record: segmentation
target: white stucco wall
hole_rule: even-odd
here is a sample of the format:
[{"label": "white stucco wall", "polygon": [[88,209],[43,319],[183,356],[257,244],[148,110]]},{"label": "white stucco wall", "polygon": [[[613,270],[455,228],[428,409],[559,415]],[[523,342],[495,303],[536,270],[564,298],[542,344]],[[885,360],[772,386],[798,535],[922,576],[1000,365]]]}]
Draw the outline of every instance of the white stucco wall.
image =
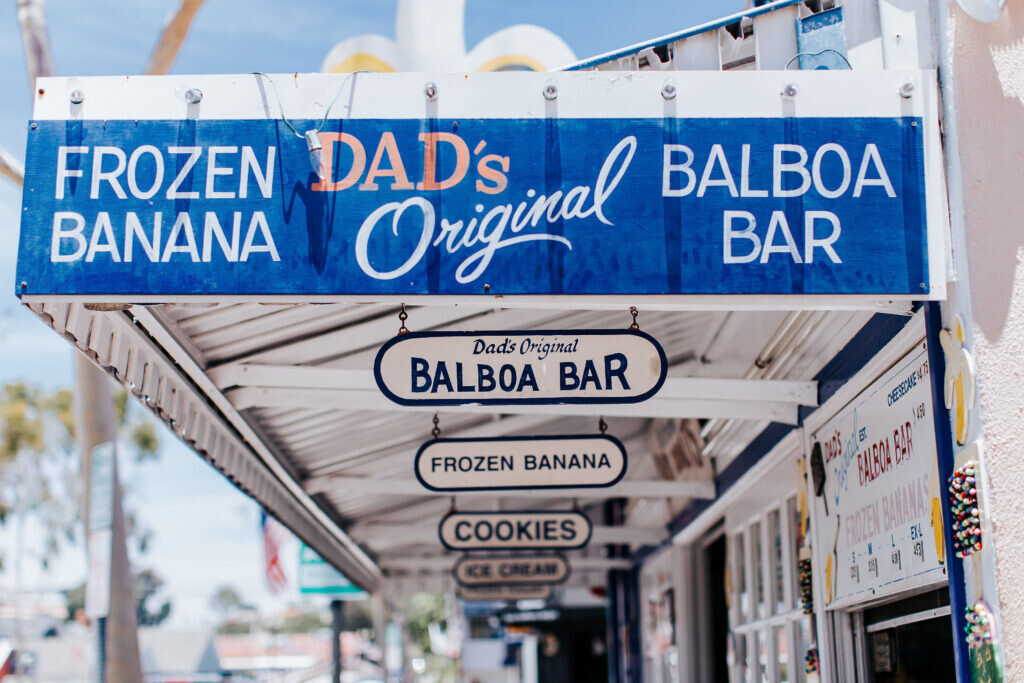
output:
[{"label": "white stucco wall", "polygon": [[995,539],[994,549],[1008,681],[1024,681],[1024,0],[1009,0],[1001,18],[992,24],[977,23],[950,1],[949,21],[959,154],[963,181],[963,205],[970,284],[973,346],[977,367],[986,460],[989,474],[991,515]]}]

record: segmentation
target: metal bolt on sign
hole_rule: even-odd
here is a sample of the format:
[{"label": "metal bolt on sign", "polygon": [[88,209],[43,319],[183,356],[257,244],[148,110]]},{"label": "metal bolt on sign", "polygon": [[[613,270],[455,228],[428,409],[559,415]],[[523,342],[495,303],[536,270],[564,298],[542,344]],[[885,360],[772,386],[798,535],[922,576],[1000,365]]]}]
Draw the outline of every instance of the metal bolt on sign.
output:
[{"label": "metal bolt on sign", "polygon": [[661,93],[662,97],[666,100],[670,100],[675,98],[677,94],[677,89],[674,83],[670,80],[665,83],[661,89]]},{"label": "metal bolt on sign", "polygon": [[910,82],[906,82],[901,85],[898,92],[899,92],[900,97],[907,99],[912,97],[915,89],[914,83]]},{"label": "metal bolt on sign", "polygon": [[784,98],[791,99],[795,98],[798,92],[796,85],[792,83],[789,83],[784,86],[781,94]]},{"label": "metal bolt on sign", "polygon": [[71,92],[69,96],[70,102],[73,104],[81,104],[84,100],[84,93],[80,90],[76,89]]},{"label": "metal bolt on sign", "polygon": [[191,88],[185,92],[184,97],[185,101],[189,104],[197,104],[201,101],[203,97],[203,93],[200,89],[196,88]]},{"label": "metal bolt on sign", "polygon": [[425,84],[424,90],[424,94],[428,101],[436,101],[438,94],[438,89],[437,85],[433,82],[429,82]]},{"label": "metal bolt on sign", "polygon": [[553,83],[549,83],[544,86],[543,90],[543,94],[544,98],[550,101],[556,99],[558,95],[558,87]]}]

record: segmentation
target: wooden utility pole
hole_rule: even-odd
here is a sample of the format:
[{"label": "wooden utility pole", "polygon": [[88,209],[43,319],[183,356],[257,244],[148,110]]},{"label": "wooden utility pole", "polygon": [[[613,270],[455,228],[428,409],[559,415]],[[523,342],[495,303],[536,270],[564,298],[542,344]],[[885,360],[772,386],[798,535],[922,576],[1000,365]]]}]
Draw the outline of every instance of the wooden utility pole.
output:
[{"label": "wooden utility pole", "polygon": [[[106,671],[105,680],[128,683],[142,682],[142,675],[137,636],[137,617],[132,574],[127,554],[126,526],[119,483],[115,482],[113,533],[110,562],[111,580],[109,611],[100,648],[105,655],[105,661],[101,665]],[[76,354],[76,387],[75,396],[77,440],[82,457],[82,471],[85,484],[85,502],[84,519],[89,520],[88,502],[92,450],[103,443],[116,441],[116,426],[109,378],[98,368],[83,356]]]}]

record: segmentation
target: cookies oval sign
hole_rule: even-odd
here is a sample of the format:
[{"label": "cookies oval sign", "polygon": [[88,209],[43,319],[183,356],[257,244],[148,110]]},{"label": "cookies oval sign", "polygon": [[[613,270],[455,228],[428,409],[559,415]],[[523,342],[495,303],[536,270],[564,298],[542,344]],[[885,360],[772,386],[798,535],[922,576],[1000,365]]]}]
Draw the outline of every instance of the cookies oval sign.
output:
[{"label": "cookies oval sign", "polygon": [[663,385],[667,371],[667,360],[663,349],[653,337],[640,330],[578,330],[409,332],[395,337],[382,346],[375,358],[374,373],[378,388],[391,400],[402,405],[449,405],[472,404],[497,405],[528,404],[604,404],[641,402],[653,396]]},{"label": "cookies oval sign", "polygon": [[497,557],[463,557],[454,565],[454,577],[457,583],[464,586],[499,584],[555,584],[563,582],[568,578],[570,570],[567,559],[563,555],[551,554],[549,555],[520,555]]},{"label": "cookies oval sign", "polygon": [[414,463],[415,476],[426,489],[444,492],[556,488],[599,488],[612,486],[622,479],[627,470],[627,458],[624,445],[616,437],[601,435],[580,435],[480,438],[439,438],[424,443],[417,453]]},{"label": "cookies oval sign", "polygon": [[537,599],[547,599],[551,597],[552,589],[550,585],[538,584],[499,584],[491,585],[458,586],[457,594],[464,600],[514,600]]},{"label": "cookies oval sign", "polygon": [[591,536],[592,524],[585,514],[575,511],[458,511],[450,513],[443,518],[439,526],[439,536],[443,545],[450,550],[475,550],[576,549],[586,546]]}]

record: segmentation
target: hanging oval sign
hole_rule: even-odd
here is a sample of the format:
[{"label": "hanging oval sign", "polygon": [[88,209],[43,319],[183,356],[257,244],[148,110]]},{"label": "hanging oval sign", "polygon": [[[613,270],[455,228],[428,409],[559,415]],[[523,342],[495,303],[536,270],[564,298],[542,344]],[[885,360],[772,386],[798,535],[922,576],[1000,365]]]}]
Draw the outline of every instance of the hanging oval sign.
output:
[{"label": "hanging oval sign", "polygon": [[382,346],[375,357],[374,372],[377,385],[387,398],[401,405],[450,405],[473,404],[496,405],[529,404],[604,404],[641,402],[653,396],[663,385],[667,371],[667,360],[663,349],[653,337],[639,330],[578,330],[409,332],[395,337]]},{"label": "hanging oval sign", "polygon": [[537,584],[496,584],[489,585],[458,586],[458,596],[466,600],[508,600],[549,599],[553,593],[551,585]]},{"label": "hanging oval sign", "polygon": [[426,489],[443,492],[555,488],[597,488],[614,486],[626,474],[627,460],[625,447],[616,437],[601,435],[579,435],[481,438],[477,439],[441,438],[428,441],[421,446],[415,458],[414,469],[417,478]]},{"label": "hanging oval sign", "polygon": [[513,555],[498,557],[463,557],[455,564],[453,572],[457,583],[464,586],[499,584],[555,584],[563,582],[568,578],[570,571],[567,559],[558,553],[547,555]]},{"label": "hanging oval sign", "polygon": [[592,526],[586,515],[576,511],[517,511],[511,512],[493,511],[451,512],[441,520],[438,532],[442,544],[450,550],[555,549],[573,549],[585,547],[591,538]]}]

